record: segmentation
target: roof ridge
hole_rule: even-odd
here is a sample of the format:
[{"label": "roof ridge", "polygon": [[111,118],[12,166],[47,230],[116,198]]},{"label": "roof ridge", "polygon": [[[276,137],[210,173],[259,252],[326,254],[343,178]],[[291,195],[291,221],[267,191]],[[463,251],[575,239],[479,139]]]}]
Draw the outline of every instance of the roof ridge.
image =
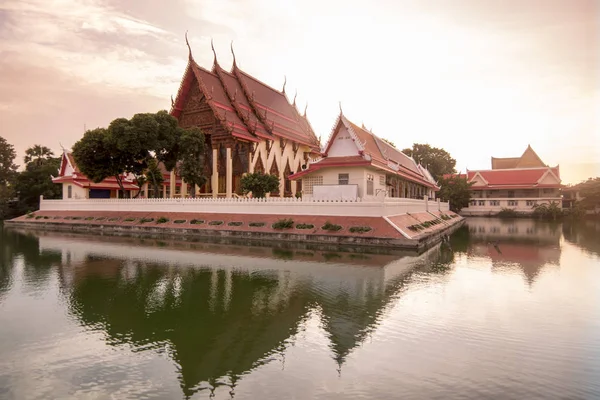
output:
[{"label": "roof ridge", "polygon": [[264,86],[280,95],[285,97],[284,93],[265,83],[257,78],[242,70],[240,68],[236,66],[237,71],[238,71],[243,74],[250,79],[251,79]]}]

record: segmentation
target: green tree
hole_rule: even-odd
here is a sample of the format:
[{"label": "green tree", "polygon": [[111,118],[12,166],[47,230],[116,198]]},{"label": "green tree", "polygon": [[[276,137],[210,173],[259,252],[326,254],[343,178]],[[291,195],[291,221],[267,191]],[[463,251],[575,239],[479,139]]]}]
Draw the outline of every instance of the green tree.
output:
[{"label": "green tree", "polygon": [[414,143],[412,148],[405,148],[402,152],[412,157],[418,162],[427,167],[433,178],[438,182],[444,175],[455,173],[456,160],[444,149],[433,147],[428,144],[422,144]]},{"label": "green tree", "polygon": [[181,162],[179,168],[182,179],[187,183],[192,184],[192,197],[196,196],[196,186],[201,187],[206,183],[207,179],[204,175],[205,149],[205,140],[204,135],[199,129],[195,128],[186,131],[181,134],[179,145],[179,158]]},{"label": "green tree", "polygon": [[595,209],[596,207],[600,207],[600,176],[595,178],[591,178],[584,182],[579,184],[581,197],[583,198],[580,203],[583,208],[588,210],[591,209]]},{"label": "green tree", "polygon": [[[15,188],[19,201],[17,209],[18,213],[21,214],[38,209],[40,195],[47,199],[61,199],[62,191],[61,185],[52,183],[52,175],[57,175],[60,165],[61,157],[51,157],[52,152],[47,147],[36,145],[26,150],[25,160],[28,160],[24,170],[15,178]],[[45,149],[49,152],[39,153],[38,149]],[[30,156],[35,153],[37,156]]]},{"label": "green tree", "polygon": [[266,193],[269,193],[279,189],[280,184],[280,180],[278,176],[269,174],[264,174],[260,171],[255,173],[251,173],[244,175],[241,179],[241,184],[242,192],[245,194],[252,191],[252,196],[256,198],[262,198],[266,197]]},{"label": "green tree", "polygon": [[160,168],[156,159],[151,159],[148,163],[148,168],[145,175],[147,182],[152,186],[155,198],[159,198],[161,191],[160,189],[164,179],[162,172]]},{"label": "green tree", "polygon": [[449,201],[451,210],[458,213],[463,208],[468,206],[470,201],[470,189],[473,184],[468,182],[466,177],[462,177],[458,175],[453,175],[446,177],[441,177],[438,181],[440,188],[438,195],[443,201]]},{"label": "green tree", "polygon": [[10,202],[14,197],[13,183],[16,175],[17,166],[13,163],[16,157],[16,154],[13,146],[6,141],[3,137],[0,137],[0,220],[2,220],[9,217],[9,206]]},{"label": "green tree", "polygon": [[83,138],[73,146],[73,155],[80,170],[92,181],[97,183],[113,175],[123,191],[123,177],[128,174],[132,174],[140,186],[146,181],[145,174],[148,168],[148,162],[154,158],[163,163],[169,172],[175,167],[178,155],[179,140],[184,130],[177,125],[177,120],[164,110],[157,113],[150,113],[136,114],[129,120],[125,118],[118,118],[111,122],[108,128],[99,128],[86,132]]},{"label": "green tree", "polygon": [[26,150],[24,160],[25,164],[28,164],[32,162],[36,162],[39,165],[45,161],[49,159],[53,158],[54,154],[51,149],[45,146],[39,145],[34,145]]}]

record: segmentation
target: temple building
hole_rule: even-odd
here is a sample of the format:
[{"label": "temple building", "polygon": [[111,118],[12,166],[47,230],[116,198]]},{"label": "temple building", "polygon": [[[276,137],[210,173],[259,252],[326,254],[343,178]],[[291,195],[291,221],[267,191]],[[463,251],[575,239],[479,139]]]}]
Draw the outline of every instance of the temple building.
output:
[{"label": "temple building", "polygon": [[358,126],[347,119],[341,110],[322,156],[312,160],[309,164],[301,166],[302,170],[291,176],[291,179],[300,181],[303,189],[303,197],[319,199],[341,199],[346,200],[384,198],[406,198],[423,199],[425,195],[431,199],[435,199],[435,193],[439,188],[427,169],[365,128]]},{"label": "temple building", "polygon": [[460,175],[473,183],[471,190],[471,199],[469,207],[462,209],[461,214],[466,215],[493,215],[504,209],[511,209],[523,214],[532,213],[536,205],[544,203],[557,203],[561,208],[561,183],[559,166],[553,167],[547,166],[529,145],[521,157],[511,158],[491,158],[492,170],[467,170],[467,174]]},{"label": "temple building", "polygon": [[79,169],[76,164],[73,156],[70,152],[64,151],[61,160],[61,162],[57,177],[52,177],[52,182],[58,184],[62,184],[63,199],[111,198],[128,197],[133,197],[139,190],[132,177],[125,175],[122,178],[122,183],[125,193],[121,189],[115,177],[110,177],[99,183],[95,183],[89,180]]},{"label": "temple building", "polygon": [[299,190],[297,183],[290,180],[289,176],[295,173],[312,158],[320,154],[320,143],[306,117],[306,108],[302,114],[297,110],[295,100],[290,104],[285,92],[285,83],[282,90],[276,90],[241,70],[237,65],[234,54],[233,65],[230,71],[224,70],[219,64],[213,47],[214,63],[210,70],[201,67],[194,60],[188,43],[189,54],[187,66],[176,97],[172,104],[171,115],[178,119],[180,126],[184,128],[199,127],[206,136],[207,147],[205,175],[211,179],[201,188],[196,188],[200,195],[229,198],[241,193],[240,180],[243,174],[261,171],[279,176],[281,182],[279,190],[270,196],[292,197]]}]

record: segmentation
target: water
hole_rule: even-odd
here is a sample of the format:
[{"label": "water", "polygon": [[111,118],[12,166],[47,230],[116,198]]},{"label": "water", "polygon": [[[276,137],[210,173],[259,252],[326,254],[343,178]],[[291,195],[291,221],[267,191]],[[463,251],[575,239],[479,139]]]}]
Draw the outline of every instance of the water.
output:
[{"label": "water", "polygon": [[600,223],[552,224],[523,220],[470,219],[468,225],[453,235],[451,242],[420,255],[409,253],[349,253],[332,248],[278,248],[197,242],[174,243],[167,240],[85,236],[4,229],[0,242],[0,399],[206,399],[532,399],[600,399]]}]

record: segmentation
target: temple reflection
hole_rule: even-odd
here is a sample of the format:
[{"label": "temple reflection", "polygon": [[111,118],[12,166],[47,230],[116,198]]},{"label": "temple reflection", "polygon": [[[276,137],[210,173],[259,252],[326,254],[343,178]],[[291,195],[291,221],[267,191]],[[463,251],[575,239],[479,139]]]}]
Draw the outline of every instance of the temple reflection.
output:
[{"label": "temple reflection", "polygon": [[562,233],[560,224],[545,223],[532,219],[512,219],[508,220],[496,218],[469,218],[466,224],[469,234],[469,244],[466,255],[477,257],[486,257],[492,261],[492,267],[501,271],[508,269],[517,268],[521,271],[527,283],[531,286],[544,268],[548,265],[558,265],[561,257],[560,241]]},{"label": "temple reflection", "polygon": [[[377,325],[382,313],[416,267],[428,265],[439,258],[440,248],[436,247],[425,253],[363,254],[336,251],[332,248],[255,247],[204,242],[184,243],[153,239],[81,236],[76,234],[38,233],[27,236],[38,255],[53,255],[35,268],[47,269],[54,264],[63,295],[68,301],[70,312],[83,326],[106,333],[106,343],[115,346],[124,346],[135,351],[166,352],[176,364],[182,390],[186,398],[201,390],[211,390],[226,384],[232,392],[240,377],[275,358],[281,359],[310,314],[320,318],[335,361],[340,369],[348,355],[367,338]],[[14,233],[22,241],[22,234]]]}]

